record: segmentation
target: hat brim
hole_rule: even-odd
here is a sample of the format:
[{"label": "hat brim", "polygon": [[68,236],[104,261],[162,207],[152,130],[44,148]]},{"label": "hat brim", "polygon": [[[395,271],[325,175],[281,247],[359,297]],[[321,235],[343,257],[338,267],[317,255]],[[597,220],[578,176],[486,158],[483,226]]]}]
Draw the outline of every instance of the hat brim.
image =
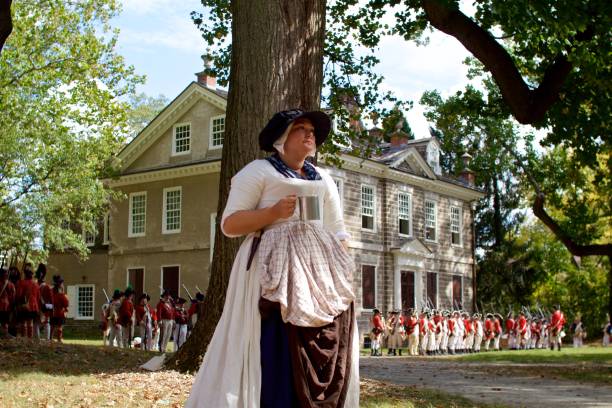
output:
[{"label": "hat brim", "polygon": [[274,144],[285,132],[289,126],[297,120],[302,119],[308,119],[312,124],[314,128],[315,139],[315,143],[317,147],[321,146],[325,141],[329,135],[331,128],[331,119],[327,114],[321,111],[310,111],[308,112],[304,112],[296,116],[277,127],[270,126],[274,118],[271,119],[260,135],[260,148],[267,152],[276,152]]}]

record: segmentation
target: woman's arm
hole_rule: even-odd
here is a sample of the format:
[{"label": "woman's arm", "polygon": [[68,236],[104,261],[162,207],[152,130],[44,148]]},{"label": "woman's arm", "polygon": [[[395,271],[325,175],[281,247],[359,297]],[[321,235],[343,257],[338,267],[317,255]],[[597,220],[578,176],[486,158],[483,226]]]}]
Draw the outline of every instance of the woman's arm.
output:
[{"label": "woman's arm", "polygon": [[245,235],[249,233],[257,231],[273,223],[279,219],[291,217],[295,210],[297,197],[293,194],[278,201],[275,205],[261,209],[237,211],[226,218],[223,225],[223,229],[227,235],[238,236]]}]

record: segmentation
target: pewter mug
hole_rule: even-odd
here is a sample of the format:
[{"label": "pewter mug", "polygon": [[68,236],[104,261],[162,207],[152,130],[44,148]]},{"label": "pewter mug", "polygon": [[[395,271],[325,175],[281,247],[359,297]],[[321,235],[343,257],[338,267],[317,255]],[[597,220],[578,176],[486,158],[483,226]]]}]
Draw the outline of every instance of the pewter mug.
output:
[{"label": "pewter mug", "polygon": [[297,198],[299,208],[300,216],[300,220],[304,221],[321,220],[321,217],[319,205],[319,200],[318,196],[301,196]]}]

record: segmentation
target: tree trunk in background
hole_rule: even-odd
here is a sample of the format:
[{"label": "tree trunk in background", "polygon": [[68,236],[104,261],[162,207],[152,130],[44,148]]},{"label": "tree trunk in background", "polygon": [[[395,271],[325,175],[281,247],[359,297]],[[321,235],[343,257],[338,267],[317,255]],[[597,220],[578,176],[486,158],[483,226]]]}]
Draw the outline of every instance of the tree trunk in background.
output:
[{"label": "tree trunk in background", "polygon": [[226,130],[222,156],[214,252],[210,280],[205,301],[206,316],[198,321],[191,335],[181,349],[166,363],[166,367],[183,371],[195,371],[199,367],[222,312],[232,264],[241,241],[237,239],[228,239],[220,232],[219,223],[228,197],[231,177],[251,161],[262,156],[258,144],[258,133],[276,111],[293,108],[319,109],[323,74],[323,52],[325,21],[325,0],[306,0],[297,2],[292,0],[233,0],[231,4],[232,20],[232,56],[226,117]]},{"label": "tree trunk in background", "polygon": [[13,26],[12,24],[11,9],[12,0],[0,0],[0,54],[1,52],[6,40],[12,32]]}]

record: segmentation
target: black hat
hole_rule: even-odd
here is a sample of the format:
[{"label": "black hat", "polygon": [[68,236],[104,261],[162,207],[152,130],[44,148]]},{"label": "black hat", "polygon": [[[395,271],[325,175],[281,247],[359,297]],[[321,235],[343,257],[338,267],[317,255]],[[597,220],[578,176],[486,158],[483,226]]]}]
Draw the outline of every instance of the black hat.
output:
[{"label": "black hat", "polygon": [[274,115],[260,133],[259,138],[259,144],[261,149],[268,152],[277,152],[273,145],[285,132],[290,124],[296,120],[302,118],[310,120],[314,126],[315,142],[317,147],[321,145],[326,139],[331,129],[331,121],[328,115],[320,111],[314,111],[306,112],[300,109],[293,109],[279,112]]},{"label": "black hat", "polygon": [[171,296],[171,292],[167,289],[164,289],[161,295],[162,298],[167,296]]},{"label": "black hat", "polygon": [[378,308],[374,308],[373,311],[374,314],[379,313],[380,313],[380,310]]},{"label": "black hat", "polygon": [[58,286],[62,284],[64,281],[64,279],[60,276],[62,275],[54,275],[52,279],[54,284],[54,285]]},{"label": "black hat", "polygon": [[202,293],[200,292],[197,292],[195,298],[198,301],[204,301],[205,297],[206,296]]},{"label": "black hat", "polygon": [[181,297],[180,297],[176,300],[176,304],[184,304],[186,303],[186,299],[185,299]]},{"label": "black hat", "polygon": [[128,286],[124,292],[124,294],[127,298],[128,297],[133,294],[135,293],[132,287]]},{"label": "black hat", "polygon": [[117,299],[121,298],[122,295],[123,297],[123,293],[118,289],[115,289],[112,297],[113,299]]},{"label": "black hat", "polygon": [[140,297],[139,296],[139,301],[140,301],[145,298],[148,300],[146,301],[150,301],[150,296],[146,293],[142,293]]}]

